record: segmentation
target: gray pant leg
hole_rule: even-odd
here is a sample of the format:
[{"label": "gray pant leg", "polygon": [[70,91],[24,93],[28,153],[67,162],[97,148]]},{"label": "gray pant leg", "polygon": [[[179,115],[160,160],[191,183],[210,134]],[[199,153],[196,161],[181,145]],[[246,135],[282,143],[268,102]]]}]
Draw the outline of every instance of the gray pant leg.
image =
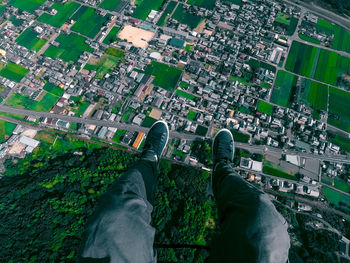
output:
[{"label": "gray pant leg", "polygon": [[217,204],[220,223],[220,232],[213,237],[211,251],[208,260],[209,263],[217,262],[242,263],[287,263],[290,240],[287,230],[288,226],[286,221],[277,211],[267,195],[241,178],[233,169],[232,165],[224,162],[217,165],[213,173],[213,188],[214,194]]},{"label": "gray pant leg", "polygon": [[148,161],[139,161],[135,166],[118,178],[108,190],[101,198],[93,214],[88,221],[83,237],[83,241],[79,253],[81,263],[88,259],[106,259],[102,262],[119,263],[147,263],[156,262],[156,258],[153,250],[153,246],[155,230],[150,224],[151,220],[152,205],[147,199],[148,196],[150,201],[154,198],[156,187],[156,165]]}]

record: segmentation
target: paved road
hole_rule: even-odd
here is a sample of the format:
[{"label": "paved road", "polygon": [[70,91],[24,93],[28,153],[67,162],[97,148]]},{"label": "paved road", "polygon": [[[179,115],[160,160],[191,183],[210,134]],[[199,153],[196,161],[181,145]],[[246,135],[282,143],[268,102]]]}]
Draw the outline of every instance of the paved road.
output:
[{"label": "paved road", "polygon": [[[142,127],[135,125],[122,123],[90,119],[83,118],[63,115],[50,113],[46,112],[39,112],[30,110],[18,109],[6,106],[0,105],[0,111],[9,113],[25,115],[29,115],[39,117],[47,117],[56,118],[65,121],[85,124],[89,124],[99,126],[114,127],[120,129],[124,129],[130,131],[141,131],[147,133],[149,128]],[[236,143],[236,147],[248,150],[248,151],[262,154],[270,152],[279,153],[285,153],[297,155],[307,158],[313,158],[324,161],[330,161],[342,163],[350,163],[350,156],[344,155],[326,155],[328,154],[319,155],[310,153],[306,153],[289,150],[285,150],[262,145],[252,145],[244,143]],[[169,133],[171,138],[176,138],[190,140],[200,139],[204,139],[205,137],[192,134],[187,134],[173,131]]]}]

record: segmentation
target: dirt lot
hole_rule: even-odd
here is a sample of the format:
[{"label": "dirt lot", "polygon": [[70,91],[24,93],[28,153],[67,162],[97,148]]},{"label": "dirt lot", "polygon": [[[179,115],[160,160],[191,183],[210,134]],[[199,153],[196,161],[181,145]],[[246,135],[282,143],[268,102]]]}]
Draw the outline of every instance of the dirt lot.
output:
[{"label": "dirt lot", "polygon": [[147,48],[148,44],[149,41],[154,37],[155,33],[128,25],[126,25],[120,32],[118,35],[119,38],[125,40],[132,43],[135,47],[139,47],[145,49]]}]

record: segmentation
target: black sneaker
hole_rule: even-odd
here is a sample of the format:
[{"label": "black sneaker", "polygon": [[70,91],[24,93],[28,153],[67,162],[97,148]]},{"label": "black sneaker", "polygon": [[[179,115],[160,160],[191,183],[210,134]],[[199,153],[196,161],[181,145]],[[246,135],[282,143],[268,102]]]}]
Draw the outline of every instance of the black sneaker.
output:
[{"label": "black sneaker", "polygon": [[164,121],[158,121],[153,124],[148,133],[146,139],[145,143],[143,147],[143,151],[141,157],[141,159],[152,161],[154,161],[158,164],[164,150],[167,144],[169,136],[169,131],[167,123]]},{"label": "black sneaker", "polygon": [[214,138],[212,146],[213,163],[214,165],[222,160],[233,162],[234,152],[234,140],[231,132],[227,129],[221,129],[216,135]]}]

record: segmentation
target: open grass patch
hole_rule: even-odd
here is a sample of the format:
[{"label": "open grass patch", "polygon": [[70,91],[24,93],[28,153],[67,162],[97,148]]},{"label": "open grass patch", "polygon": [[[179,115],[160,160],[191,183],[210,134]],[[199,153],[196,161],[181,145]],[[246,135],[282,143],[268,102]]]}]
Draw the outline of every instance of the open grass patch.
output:
[{"label": "open grass patch", "polygon": [[46,0],[9,0],[9,4],[21,10],[26,11],[30,13],[34,13],[35,10],[39,8],[39,6],[43,4]]},{"label": "open grass patch", "polygon": [[178,90],[180,89],[176,90],[176,95],[189,99],[195,101],[197,97],[193,95],[182,90]]},{"label": "open grass patch", "polygon": [[109,33],[105,38],[103,41],[104,44],[110,44],[114,43],[118,39],[117,34],[119,31],[119,27],[114,26]]},{"label": "open grass patch", "polygon": [[119,4],[120,2],[120,0],[103,0],[99,6],[100,8],[112,11],[114,11]]},{"label": "open grass patch", "polygon": [[202,136],[206,136],[208,129],[207,127],[200,125],[198,125],[196,130],[195,133],[197,135]]},{"label": "open grass patch", "polygon": [[158,120],[148,116],[147,115],[141,124],[142,127],[151,127],[153,124],[154,123]]},{"label": "open grass patch", "polygon": [[173,90],[176,86],[181,76],[182,72],[182,71],[174,67],[154,61],[152,61],[151,64],[147,65],[145,72],[147,74],[154,76],[153,84],[158,86],[167,90]]},{"label": "open grass patch", "polygon": [[52,8],[56,10],[58,12],[54,15],[51,15],[46,13],[42,14],[38,19],[40,21],[51,25],[58,28],[62,26],[75,12],[80,6],[77,2],[69,1],[64,4],[57,3],[53,3]]},{"label": "open grass patch", "polygon": [[301,102],[302,102],[313,109],[313,117],[317,119],[319,119],[319,114],[321,110],[325,111],[327,110],[328,94],[328,87],[327,85],[312,81],[308,79],[302,79],[301,86],[300,98]]},{"label": "open grass patch", "polygon": [[187,25],[192,29],[196,28],[200,22],[202,17],[192,14],[186,12],[182,3],[180,3],[177,7],[175,11],[171,17],[177,20],[181,23]]},{"label": "open grass patch", "polygon": [[234,76],[230,76],[230,81],[237,81],[242,84],[248,86],[251,84],[247,81],[247,79],[240,77]]},{"label": "open grass patch", "polygon": [[189,110],[189,112],[187,116],[188,119],[191,120],[192,120],[196,117],[197,113],[195,111],[191,110]]},{"label": "open grass patch", "polygon": [[2,143],[6,141],[12,134],[13,130],[15,129],[17,125],[13,123],[2,120],[0,120],[0,143]]},{"label": "open grass patch", "polygon": [[[2,16],[6,9],[6,6],[0,5],[0,16]],[[1,2],[0,1],[0,3],[1,3]]]},{"label": "open grass patch", "polygon": [[274,106],[271,104],[267,103],[264,101],[259,101],[258,103],[257,110],[262,113],[264,113],[270,115],[272,114],[273,108]]},{"label": "open grass patch", "polygon": [[64,93],[64,89],[58,87],[53,84],[48,82],[49,83],[46,83],[44,87],[42,88],[46,91],[54,95],[61,97]]},{"label": "open grass patch", "polygon": [[115,142],[120,143],[122,139],[126,133],[127,132],[126,130],[118,129],[114,135],[112,139]]},{"label": "open grass patch", "polygon": [[19,26],[23,24],[23,20],[19,19],[15,16],[13,16],[8,20],[12,22],[11,23],[15,26]]},{"label": "open grass patch", "polygon": [[169,2],[165,10],[164,10],[162,15],[157,22],[158,27],[159,26],[163,26],[166,22],[166,21],[169,17],[169,16],[176,6],[177,2],[174,1],[170,1],[172,2]]},{"label": "open grass patch", "polygon": [[1,69],[0,74],[0,76],[11,80],[16,82],[20,82],[29,72],[29,70],[22,66],[11,62],[8,62],[5,67]]},{"label": "open grass patch", "polygon": [[231,132],[233,136],[234,140],[235,141],[237,142],[248,143],[250,139],[250,135],[249,134],[245,134],[240,132],[236,130],[233,130],[232,128]]},{"label": "open grass patch", "polygon": [[60,57],[63,61],[69,62],[71,61],[76,62],[83,53],[85,51],[90,52],[94,51],[93,50],[89,45],[85,43],[86,39],[85,37],[79,35],[74,33],[70,33],[69,35],[62,34],[58,36],[59,37],[55,40],[59,43],[59,47],[51,46],[45,51],[44,55],[54,58]]},{"label": "open grass patch", "polygon": [[193,5],[205,8],[211,10],[209,9],[213,9],[215,6],[216,0],[188,0],[187,3]]},{"label": "open grass patch", "polygon": [[271,95],[270,102],[280,105],[280,106],[289,107],[293,99],[296,87],[296,82],[297,84],[298,77],[294,75],[284,71],[279,70],[281,71],[278,71],[277,76],[275,82],[275,87],[274,87]]},{"label": "open grass patch", "polygon": [[90,103],[86,101],[81,102],[80,100],[77,104],[77,108],[74,110],[75,114],[75,116],[82,116],[90,105]]},{"label": "open grass patch", "polygon": [[283,12],[278,12],[276,19],[275,17],[275,22],[283,24],[287,26],[289,26],[291,22],[291,19],[289,15],[287,14],[281,13]]},{"label": "open grass patch", "polygon": [[281,169],[281,167],[279,167],[279,165],[271,163],[272,162],[266,161],[265,160],[263,167],[263,173],[265,173],[270,175],[287,179],[292,180],[297,180],[296,176],[293,174],[291,174]]},{"label": "open grass patch", "polygon": [[103,17],[97,14],[95,9],[90,7],[84,6],[83,6],[73,15],[72,20],[76,21],[74,25],[73,25],[71,29],[76,32],[78,32],[88,37],[93,38],[98,34],[101,28],[107,21],[110,17],[109,13]]},{"label": "open grass patch", "polygon": [[344,150],[350,153],[350,138],[348,138],[338,135],[334,136],[336,137],[330,137],[330,142],[331,142],[337,145]]},{"label": "open grass patch", "polygon": [[44,46],[47,41],[46,39],[42,39],[37,37],[38,33],[36,32],[31,28],[27,28],[16,40],[17,43],[22,46],[26,47],[26,48],[31,50],[38,51]]},{"label": "open grass patch", "polygon": [[329,106],[328,110],[329,112],[328,119],[328,123],[348,132],[350,132],[350,93],[336,88],[330,87],[329,90]]},{"label": "open grass patch", "polygon": [[120,50],[113,48],[108,48],[105,53],[101,58],[101,59],[96,62],[96,64],[88,64],[83,68],[87,70],[92,70],[96,71],[96,73],[95,78],[100,79],[102,79],[107,73],[111,73],[116,67],[124,55],[124,52]]},{"label": "open grass patch", "polygon": [[326,196],[327,200],[337,208],[341,208],[343,210],[348,210],[346,211],[350,212],[350,197],[337,191],[325,186],[322,187],[322,188]]},{"label": "open grass patch", "polygon": [[148,16],[152,9],[153,10],[159,10],[159,9],[163,3],[164,0],[142,0],[137,6],[134,11],[132,15],[132,17],[143,20],[145,20]]},{"label": "open grass patch", "polygon": [[54,95],[50,93],[46,93],[42,98],[40,101],[33,100],[28,97],[21,94],[15,93],[13,94],[6,100],[5,105],[17,108],[32,110],[39,111],[44,111],[46,112],[50,110],[57,102],[59,98],[59,97]]}]

